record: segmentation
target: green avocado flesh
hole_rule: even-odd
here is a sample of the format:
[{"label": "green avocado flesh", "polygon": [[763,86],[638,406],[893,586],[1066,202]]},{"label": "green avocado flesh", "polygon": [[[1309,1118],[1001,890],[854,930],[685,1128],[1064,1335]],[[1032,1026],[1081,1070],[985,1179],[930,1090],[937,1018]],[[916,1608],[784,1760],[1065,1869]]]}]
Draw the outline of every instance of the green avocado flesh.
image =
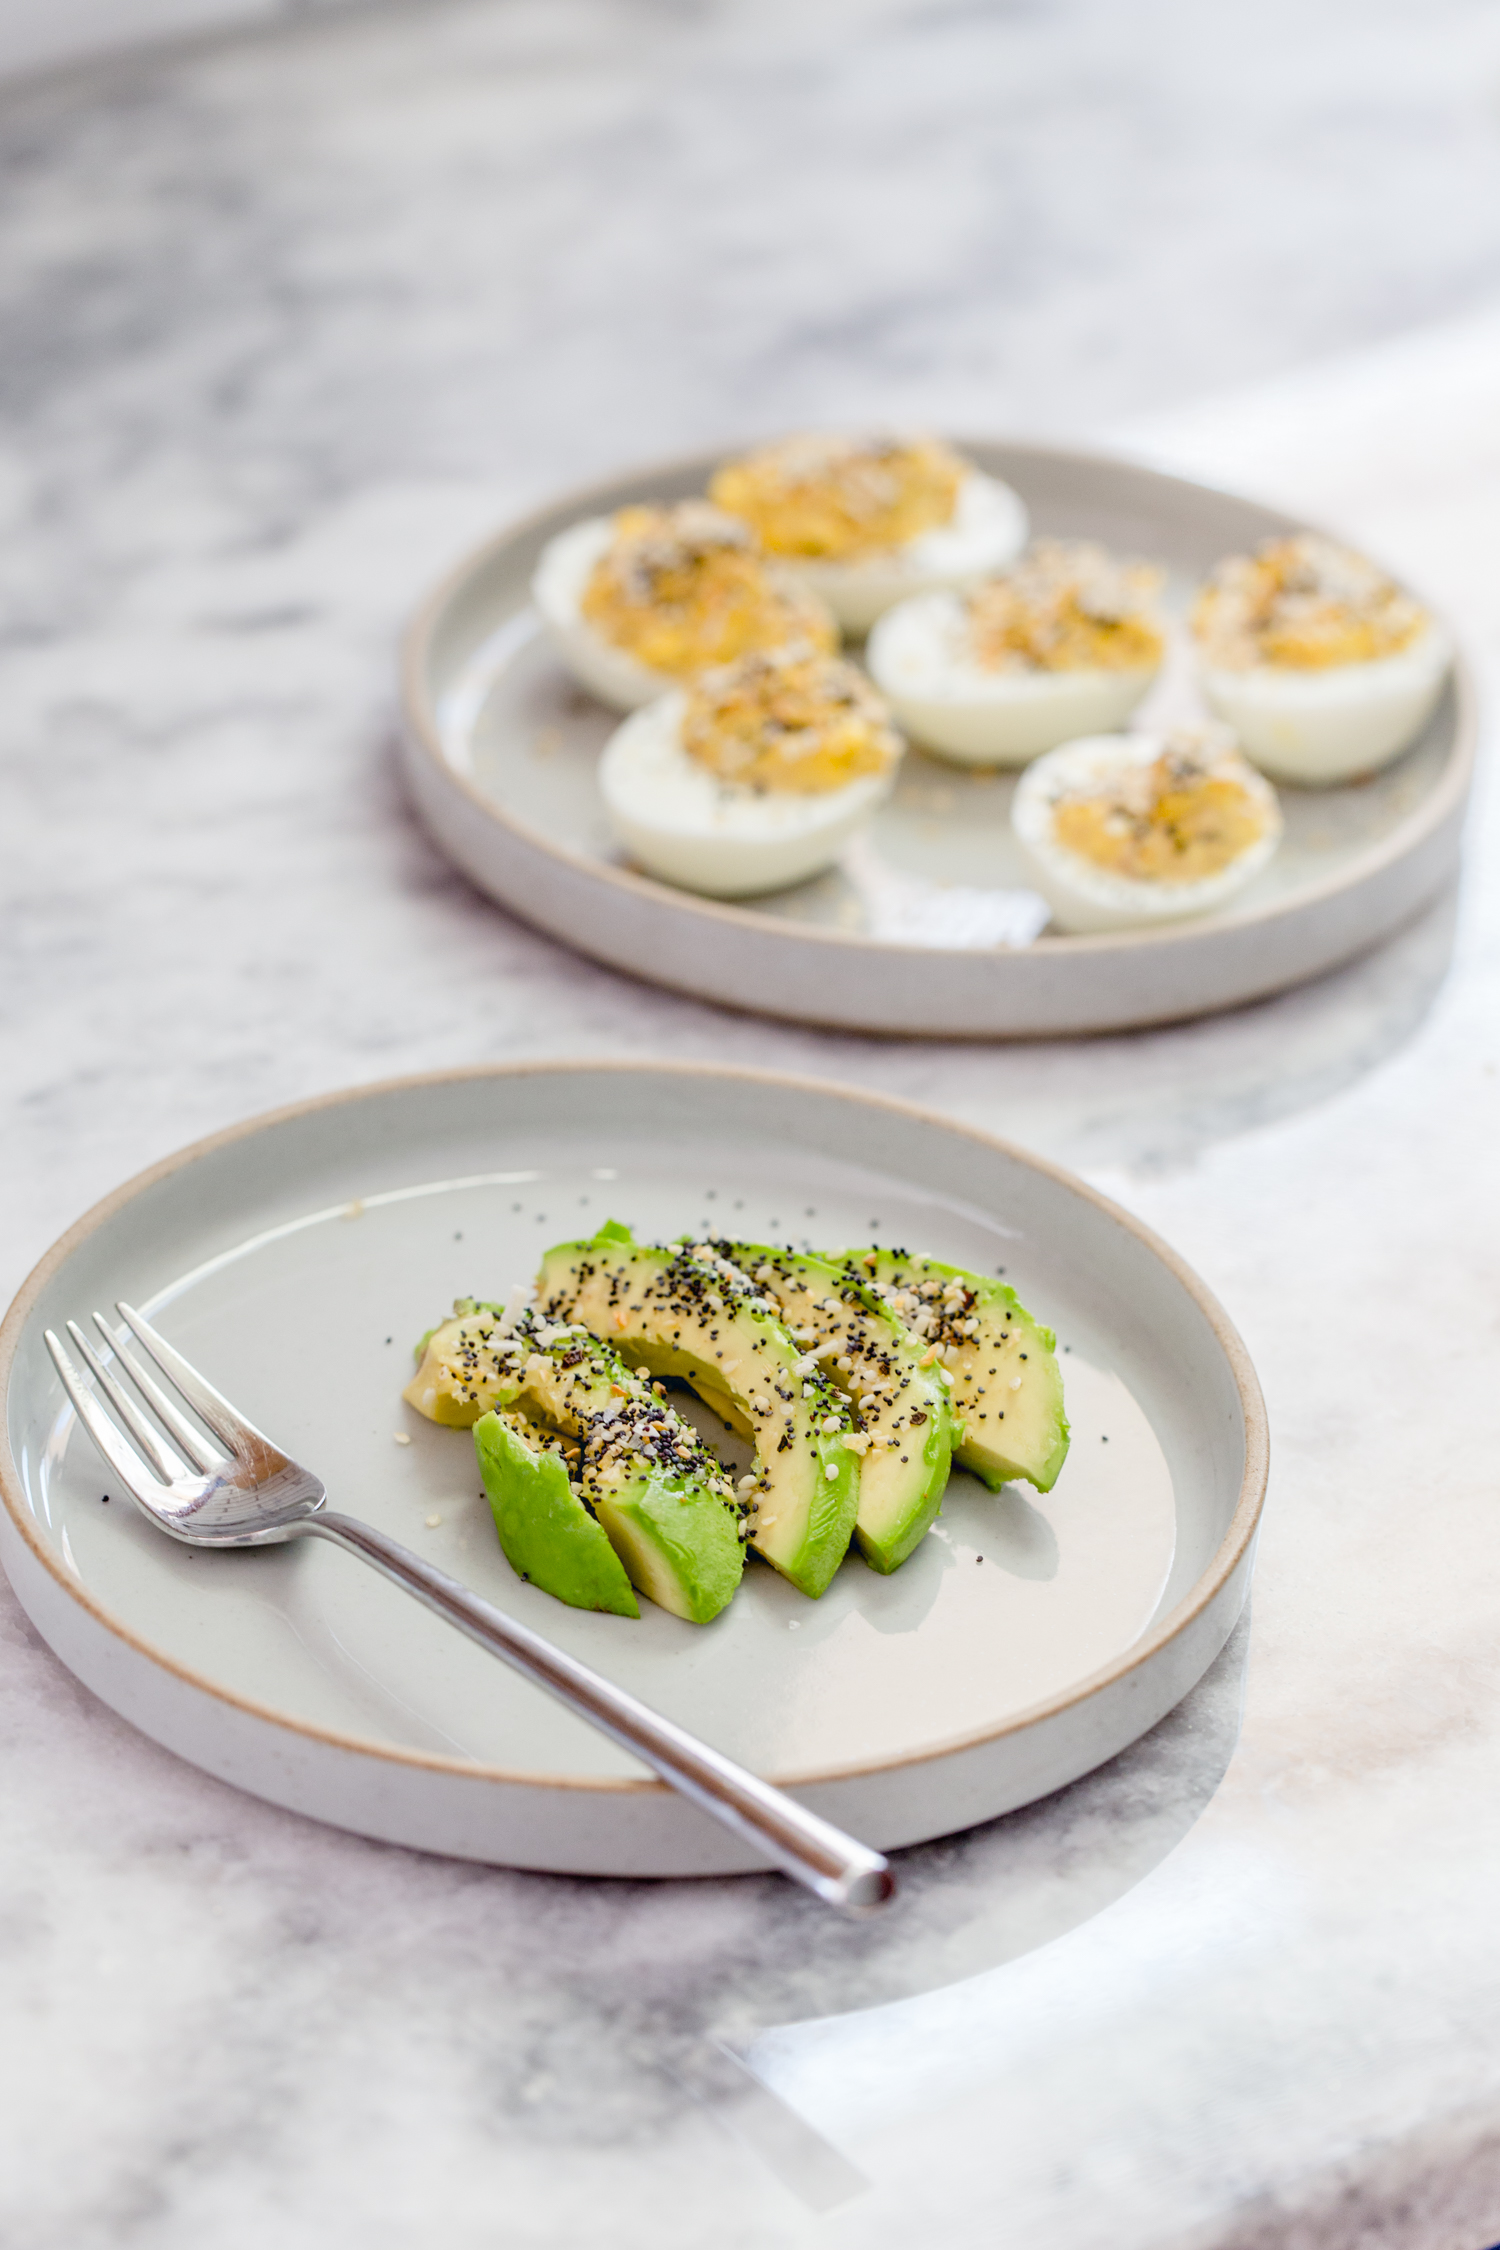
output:
[{"label": "green avocado flesh", "polygon": [[952,1413],[964,1428],[955,1459],[993,1490],[1012,1479],[1025,1479],[1041,1492],[1052,1490],[1068,1452],[1069,1434],[1053,1332],[1034,1322],[1005,1283],[902,1250],[868,1249],[846,1253],[842,1265],[867,1275],[874,1290],[926,1349],[935,1348],[953,1378]]},{"label": "green avocado flesh", "polygon": [[558,1442],[511,1410],[489,1411],[474,1426],[476,1454],[503,1551],[516,1573],[568,1605],[638,1618],[639,1608],[628,1576],[607,1535],[572,1486]]},{"label": "green avocado flesh", "polygon": [[[630,1585],[689,1622],[707,1623],[732,1599],[743,1570],[742,1522],[729,1477],[694,1429],[610,1346],[580,1327],[559,1326],[527,1311],[506,1331],[498,1307],[470,1304],[425,1339],[420,1367],[403,1395],[419,1412],[451,1426],[474,1425],[480,1465],[506,1555],[532,1581],[572,1604],[638,1615],[634,1603],[591,1598],[610,1583],[628,1596]],[[610,1582],[600,1552],[601,1542],[615,1560],[621,1578]],[[556,1482],[561,1471],[574,1512],[564,1507]],[[579,1585],[593,1590],[587,1600],[567,1589]]]},{"label": "green avocado flesh", "polygon": [[868,1276],[859,1268],[768,1246],[723,1240],[713,1246],[772,1298],[798,1346],[816,1354],[825,1373],[855,1402],[861,1458],[859,1501],[854,1537],[866,1561],[879,1572],[890,1573],[906,1560],[936,1519],[949,1475],[956,1432],[950,1401],[950,1379],[929,1346],[916,1339],[870,1287]]},{"label": "green avocado flesh", "polygon": [[756,1443],[754,1482],[749,1498],[749,1539],[759,1553],[803,1593],[815,1599],[827,1589],[850,1543],[860,1502],[860,1452],[849,1444],[855,1420],[848,1400],[791,1337],[772,1300],[708,1244],[638,1244],[629,1230],[612,1222],[589,1240],[560,1245],[546,1253],[539,1278],[539,1313],[544,1320],[578,1322],[658,1375],[685,1378],[726,1423]]}]

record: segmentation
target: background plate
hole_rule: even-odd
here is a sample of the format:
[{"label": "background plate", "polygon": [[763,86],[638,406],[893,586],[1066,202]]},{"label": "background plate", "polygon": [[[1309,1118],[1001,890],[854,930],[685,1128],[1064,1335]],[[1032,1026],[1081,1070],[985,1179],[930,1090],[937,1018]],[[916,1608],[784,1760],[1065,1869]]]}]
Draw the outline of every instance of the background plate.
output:
[{"label": "background plate", "polygon": [[[602,1873],[691,1873],[758,1863],[600,1736],[353,1560],[316,1542],[222,1557],[171,1544],[114,1491],[61,1395],[41,1330],[129,1295],[250,1415],[328,1481],[333,1504],[371,1519],[714,1742],[883,1846],[970,1825],[1055,1788],[1113,1754],[1171,1708],[1220,1649],[1241,1607],[1266,1468],[1260,1397],[1242,1348],[1201,1286],[1145,1230],[1072,1179],[1004,1145],[903,1106],[771,1075],[579,1064],[403,1081],[284,1112],[193,1148],[123,1189],[64,1238],[26,1284],[0,1335],[6,1394],[3,1559],[27,1611],[61,1657],[106,1701],[182,1755],[268,1798],[365,1833],[480,1859]],[[467,1434],[436,1430],[400,1404],[413,1341],[461,1293],[498,1294],[533,1271],[538,1250],[613,1215],[659,1233],[715,1222],[776,1239],[900,1242],[1006,1275],[1059,1336],[1075,1440],[1053,1495],[954,1478],[939,1526],[900,1573],[883,1579],[852,1558],[821,1603],[809,1603],[758,1562],[722,1619],[696,1630],[647,1605],[639,1623],[572,1611],[515,1579],[497,1546]]]},{"label": "background plate", "polygon": [[[730,1005],[827,1025],[900,1033],[983,1036],[1069,1033],[1164,1021],[1236,1004],[1321,973],[1367,948],[1412,916],[1453,873],[1476,739],[1471,689],[1461,663],[1424,737],[1391,769],[1358,787],[1282,792],[1287,838],[1267,872],[1221,913],[1170,929],[1012,944],[1022,875],[1008,824],[1014,776],[973,773],[912,752],[891,801],[837,870],[769,899],[731,904],[698,899],[633,871],[611,841],[594,777],[599,751],[618,718],[574,687],[549,654],[527,588],[542,545],[568,522],[645,498],[670,499],[701,491],[720,453],[652,467],[568,498],[505,533],[469,558],[419,615],[407,639],[405,762],[414,801],[439,844],[483,890],[534,924],[617,967]],[[1299,525],[1258,504],[1110,457],[965,440],[964,451],[1022,492],[1037,533],[1090,537],[1169,566],[1168,608],[1181,615],[1196,581],[1222,556]],[[1179,645],[1142,718],[1196,716],[1191,670]]]}]

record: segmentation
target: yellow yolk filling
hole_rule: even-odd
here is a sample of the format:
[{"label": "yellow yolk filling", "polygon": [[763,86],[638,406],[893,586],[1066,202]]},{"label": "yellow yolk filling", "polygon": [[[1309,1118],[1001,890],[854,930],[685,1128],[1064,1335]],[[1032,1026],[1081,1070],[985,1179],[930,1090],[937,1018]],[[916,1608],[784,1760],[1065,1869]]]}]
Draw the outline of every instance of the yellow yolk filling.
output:
[{"label": "yellow yolk filling", "polygon": [[810,435],[783,440],[723,466],[713,477],[709,491],[715,504],[751,524],[768,551],[781,555],[844,560],[896,548],[951,521],[967,465],[945,445],[932,440],[863,439]]},{"label": "yellow yolk filling", "polygon": [[1197,598],[1192,625],[1210,663],[1242,670],[1259,663],[1309,671],[1382,659],[1407,647],[1428,623],[1424,609],[1373,564],[1351,550],[1311,533],[1265,543],[1253,557],[1234,556],[1219,564]]},{"label": "yellow yolk filling", "polygon": [[976,661],[987,670],[1153,669],[1162,661],[1163,636],[1150,607],[1160,582],[1159,573],[1146,566],[1117,564],[1102,548],[1085,542],[1038,541],[1014,571],[980,588],[967,602],[969,644]]},{"label": "yellow yolk filling", "polygon": [[902,741],[890,725],[884,704],[854,666],[806,649],[754,655],[699,681],[690,693],[681,737],[687,755],[727,784],[748,789],[810,795],[839,789],[862,776],[885,772],[901,754]]},{"label": "yellow yolk filling", "polygon": [[1098,793],[1062,799],[1053,810],[1053,831],[1057,842],[1104,871],[1134,880],[1175,884],[1201,881],[1221,872],[1258,840],[1265,826],[1264,814],[1244,787],[1233,779],[1211,773],[1181,757],[1168,754],[1147,768],[1135,768]]},{"label": "yellow yolk filling", "polygon": [[680,679],[746,654],[795,640],[830,650],[837,645],[837,628],[821,604],[797,587],[777,581],[747,527],[699,500],[668,508],[642,506],[623,510],[615,517],[613,542],[595,566],[581,596],[581,613],[600,635],[656,671]]}]

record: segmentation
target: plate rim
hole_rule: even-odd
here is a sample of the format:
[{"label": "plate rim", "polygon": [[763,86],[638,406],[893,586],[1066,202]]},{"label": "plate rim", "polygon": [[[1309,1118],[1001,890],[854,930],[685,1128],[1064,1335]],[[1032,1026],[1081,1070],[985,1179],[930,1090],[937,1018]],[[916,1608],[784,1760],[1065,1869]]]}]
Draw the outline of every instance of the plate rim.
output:
[{"label": "plate rim", "polygon": [[966,1138],[1048,1178],[1084,1201],[1138,1242],[1168,1270],[1204,1317],[1229,1366],[1245,1423],[1245,1459],[1239,1493],[1223,1537],[1204,1570],[1167,1616],[1113,1661],[1002,1721],[921,1748],[776,1776],[777,1786],[812,1789],[939,1762],[1024,1732],[1087,1702],[1150,1663],[1214,1601],[1251,1551],[1262,1513],[1269,1475],[1269,1426],[1262,1390],[1246,1347],[1217,1299],[1188,1263],[1147,1224],[1067,1168],[1002,1137],[911,1101],[811,1076],[738,1065],[585,1056],[462,1066],[397,1076],[328,1091],[273,1108],[194,1140],[133,1175],[86,1210],[35,1262],[0,1322],[0,1499],[27,1549],[60,1590],[118,1642],[217,1703],[341,1753],[372,1757],[393,1765],[504,1786],[578,1791],[596,1796],[671,1794],[667,1784],[653,1777],[539,1774],[376,1741],[298,1718],[224,1686],[153,1646],[65,1569],[53,1544],[42,1537],[26,1501],[10,1443],[9,1405],[17,1351],[44,1287],[83,1243],[139,1196],[199,1160],[288,1123],[349,1104],[462,1083],[607,1072],[731,1081],[813,1095],[877,1109]]},{"label": "plate rim", "polygon": [[[625,480],[664,478],[714,465],[726,448],[669,456],[570,488],[515,518],[464,552],[420,602],[402,636],[399,670],[401,707],[409,744],[425,758],[436,782],[459,791],[479,814],[552,863],[649,907],[664,905],[741,932],[765,932],[768,918],[732,901],[710,898],[575,851],[485,793],[446,757],[431,695],[429,657],[444,612],[473,577],[494,557],[565,510],[600,508]],[[1424,606],[1445,627],[1453,651],[1449,674],[1455,698],[1454,750],[1437,785],[1386,837],[1353,853],[1342,867],[1237,917],[1189,919],[1155,928],[1038,937],[1024,948],[975,949],[1001,954],[1018,950],[1033,958],[1073,960],[1135,954],[1168,955],[1226,927],[1252,932],[1354,890],[1419,850],[1462,808],[1472,788],[1479,737],[1477,688],[1465,649],[1441,608],[1423,598]],[[952,440],[962,451],[996,447],[1030,459],[1136,472],[1174,490],[1249,506],[1284,527],[1336,538],[1326,527],[1235,489],[1175,473],[1127,452],[969,435]],[[881,959],[952,960],[951,949],[797,921],[785,926],[796,939]]]}]

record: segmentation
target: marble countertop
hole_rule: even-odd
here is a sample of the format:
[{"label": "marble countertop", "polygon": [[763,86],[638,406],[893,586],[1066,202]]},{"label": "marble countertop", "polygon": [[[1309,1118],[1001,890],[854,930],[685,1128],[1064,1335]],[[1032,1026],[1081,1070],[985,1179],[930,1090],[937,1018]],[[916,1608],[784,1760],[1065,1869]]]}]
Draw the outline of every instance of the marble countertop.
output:
[{"label": "marble countertop", "polygon": [[1277,1450],[1251,1619],[1182,1708],[1127,1755],[1049,1803],[905,1858],[902,1910],[870,1927],[840,1927],[774,1878],[680,1886],[565,1882],[430,1860],[317,1828],[216,1785],[136,1736],[71,1681],[0,1588],[1,2238],[21,2250],[427,2250],[1039,2244],[1054,2250],[1476,2250],[1500,2237],[1500,1734],[1496,1136],[1500,1118],[1500,812],[1482,789],[1461,892],[1341,975],[1228,1018],[1141,1036],[1014,1048],[884,1043],[766,1025],[643,989],[505,920],[439,862],[404,808],[393,759],[392,638],[424,582],[498,518],[562,481],[738,430],[831,416],[1081,432],[1348,526],[1448,607],[1494,692],[1500,627],[1500,42],[1492,9],[1256,6],[982,10],[838,0],[824,8],[559,3],[352,12],[27,86],[0,97],[2,669],[3,1255],[11,1284],[79,1209],[173,1145],[280,1100],[406,1069],[531,1054],[667,1055],[780,1064],[931,1102],[1074,1164],[1166,1234],[1227,1303],[1263,1373]]}]

